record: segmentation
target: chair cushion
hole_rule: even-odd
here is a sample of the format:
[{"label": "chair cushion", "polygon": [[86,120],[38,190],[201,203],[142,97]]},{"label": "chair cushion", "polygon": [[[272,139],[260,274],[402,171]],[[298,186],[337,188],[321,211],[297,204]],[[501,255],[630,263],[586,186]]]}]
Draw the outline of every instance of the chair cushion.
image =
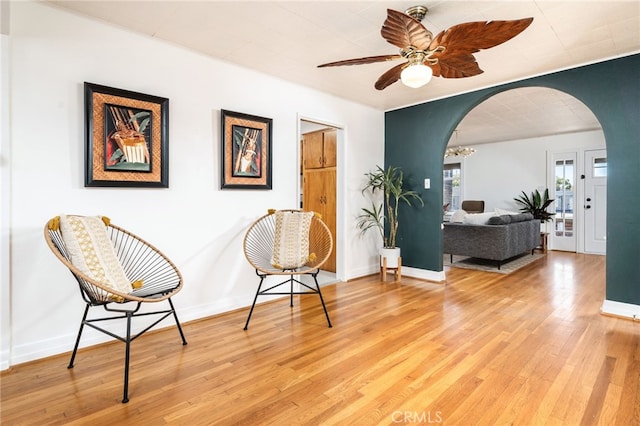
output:
[{"label": "chair cushion", "polygon": [[125,274],[116,256],[112,242],[107,234],[105,224],[99,216],[86,216],[60,215],[60,228],[63,240],[70,255],[72,264],[89,277],[112,289],[122,293],[129,293],[132,289],[131,283]]},{"label": "chair cushion", "polygon": [[273,255],[271,261],[272,266],[281,269],[294,269],[302,266],[309,261],[309,231],[314,212],[293,212],[275,211],[275,231]]}]

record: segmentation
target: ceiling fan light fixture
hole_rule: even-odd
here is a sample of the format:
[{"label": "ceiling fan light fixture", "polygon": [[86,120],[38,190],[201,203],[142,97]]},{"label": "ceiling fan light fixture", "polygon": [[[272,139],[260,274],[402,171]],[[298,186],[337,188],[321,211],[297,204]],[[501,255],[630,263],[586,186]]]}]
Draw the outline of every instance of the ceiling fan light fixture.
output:
[{"label": "ceiling fan light fixture", "polygon": [[421,63],[417,63],[415,64],[411,64],[402,70],[401,75],[401,80],[403,84],[409,87],[414,88],[418,88],[423,86],[430,82],[433,74],[432,68],[428,66]]},{"label": "ceiling fan light fixture", "polygon": [[416,6],[413,6],[409,8],[404,13],[412,17],[418,21],[422,21],[424,17],[428,14],[428,8],[425,6],[420,5]]}]

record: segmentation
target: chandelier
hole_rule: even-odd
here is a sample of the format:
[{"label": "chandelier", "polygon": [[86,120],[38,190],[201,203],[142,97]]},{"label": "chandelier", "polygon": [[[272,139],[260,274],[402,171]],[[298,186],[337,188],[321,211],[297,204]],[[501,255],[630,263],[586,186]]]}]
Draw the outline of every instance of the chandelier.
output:
[{"label": "chandelier", "polygon": [[475,148],[458,146],[458,147],[447,148],[444,156],[445,158],[454,156],[457,157],[467,157],[471,155],[476,152]]},{"label": "chandelier", "polygon": [[[468,146],[462,147],[461,145],[456,147],[451,147],[446,149],[444,156],[444,158],[453,157],[467,157],[471,155],[477,151],[473,148]],[[454,143],[458,143],[459,133],[459,129],[455,129],[453,133],[453,138],[448,142],[451,143],[455,139]]]}]

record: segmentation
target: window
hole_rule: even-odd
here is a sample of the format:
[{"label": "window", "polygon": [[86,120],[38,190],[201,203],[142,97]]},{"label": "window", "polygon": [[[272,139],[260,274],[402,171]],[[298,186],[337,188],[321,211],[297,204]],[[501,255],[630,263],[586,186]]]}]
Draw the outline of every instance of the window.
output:
[{"label": "window", "polygon": [[443,177],[443,205],[448,205],[447,211],[454,211],[460,209],[461,199],[461,163],[453,163],[449,164],[444,164]]},{"label": "window", "polygon": [[606,177],[607,175],[607,159],[605,158],[594,158],[594,159],[592,167],[592,176],[595,177]]}]

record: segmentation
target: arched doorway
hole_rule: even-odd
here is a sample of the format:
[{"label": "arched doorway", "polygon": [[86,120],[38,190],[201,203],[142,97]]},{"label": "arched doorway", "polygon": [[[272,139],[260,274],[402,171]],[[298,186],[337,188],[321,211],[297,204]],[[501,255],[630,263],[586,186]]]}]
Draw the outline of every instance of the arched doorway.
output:
[{"label": "arched doorway", "polygon": [[[591,244],[595,241],[604,241],[606,234],[606,187],[601,186],[606,177],[593,180],[593,162],[606,167],[605,139],[599,121],[586,105],[574,97],[559,90],[542,87],[525,87],[500,92],[486,99],[466,114],[456,126],[447,145],[447,152],[454,152],[450,157],[445,154],[444,169],[443,205],[449,205],[449,214],[460,207],[461,199],[485,200],[485,212],[497,209],[516,211],[521,207],[513,200],[523,191],[528,194],[535,190],[542,192],[547,188],[554,201],[549,210],[555,213],[553,219],[543,225],[542,231],[548,233],[549,249],[605,254],[605,244]],[[596,171],[602,176],[602,168]]]},{"label": "arched doorway", "polygon": [[640,123],[636,116],[640,106],[640,84],[637,77],[640,66],[640,54],[625,57],[483,89],[385,113],[385,163],[402,167],[406,175],[413,175],[417,178],[433,177],[431,189],[423,194],[430,213],[407,212],[402,220],[412,220],[415,228],[410,231],[401,230],[404,247],[411,251],[402,259],[410,267],[442,272],[442,211],[441,207],[442,161],[447,142],[456,126],[468,112],[485,99],[509,89],[534,86],[554,88],[570,94],[585,103],[600,121],[606,139],[608,164],[614,171],[607,177],[607,205],[610,212],[615,208],[616,214],[607,217],[607,233],[606,292],[602,312],[631,318],[637,315],[640,299],[638,288],[640,265],[636,260],[640,247],[640,219],[636,213],[640,207],[640,193],[628,190],[640,185],[638,170]]}]

